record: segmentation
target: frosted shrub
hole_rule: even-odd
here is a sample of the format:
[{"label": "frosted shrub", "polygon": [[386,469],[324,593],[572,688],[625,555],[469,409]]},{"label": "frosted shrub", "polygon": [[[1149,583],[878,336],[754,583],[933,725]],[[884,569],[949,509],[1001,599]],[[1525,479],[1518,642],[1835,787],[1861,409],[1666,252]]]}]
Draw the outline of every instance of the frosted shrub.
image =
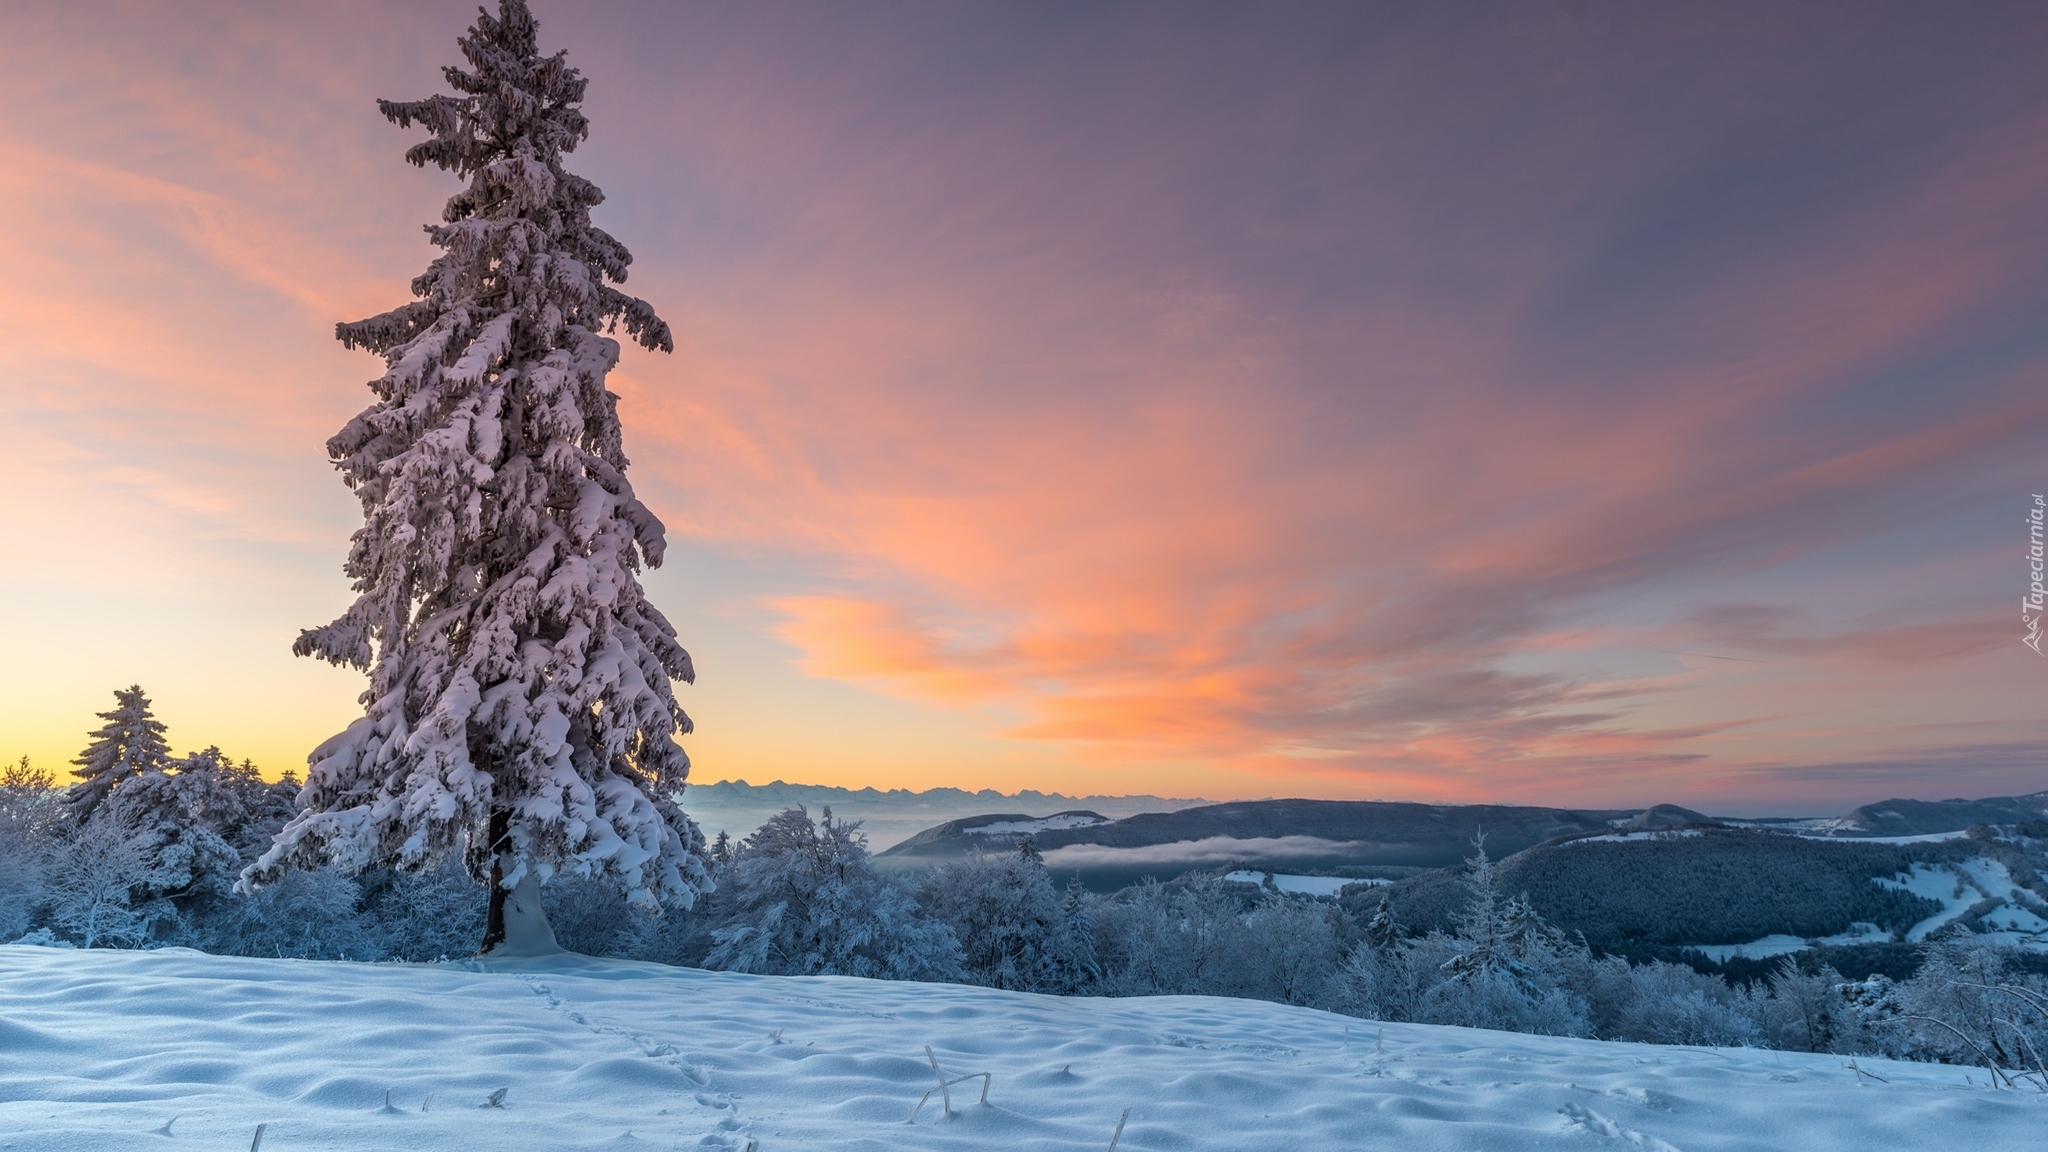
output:
[{"label": "frosted shrub", "polygon": [[1901,986],[1885,974],[1873,974],[1858,981],[1846,981],[1835,988],[1847,1006],[1858,1052],[1898,1054],[1900,1033],[1898,1018],[1905,1011],[1900,999]]},{"label": "frosted shrub", "polygon": [[119,820],[103,818],[88,821],[53,857],[45,892],[55,925],[69,934],[86,948],[137,944],[146,938],[154,910],[137,907],[133,889],[149,863],[132,834]]},{"label": "frosted shrub", "polygon": [[1338,993],[1332,1008],[1350,1015],[1385,1021],[1403,1021],[1411,1019],[1420,994],[1410,957],[1411,949],[1398,943],[1385,947],[1376,947],[1369,942],[1362,942],[1349,952],[1337,973]]},{"label": "frosted shrub", "polygon": [[544,890],[543,899],[549,921],[562,948],[590,956],[625,956],[637,953],[651,918],[628,903],[615,885],[576,877],[560,877]]},{"label": "frosted shrub", "polygon": [[1344,993],[1338,973],[1343,957],[1335,905],[1274,895],[1266,899],[1246,917],[1242,939],[1245,946],[1239,968],[1238,995],[1300,1006],[1327,1007],[1342,1001]]},{"label": "frosted shrub", "polygon": [[1686,966],[1653,961],[1633,969],[1632,993],[1608,1039],[1702,1046],[1738,1046],[1754,1044],[1762,1039],[1762,1031],[1747,1010],[1750,1002],[1719,977],[1701,974]]},{"label": "frosted shrub", "polygon": [[968,982],[998,988],[1059,993],[1076,992],[1088,983],[1095,961],[1085,902],[1076,892],[1063,902],[1035,852],[974,855],[931,870],[917,886],[920,909],[949,928],[961,947],[963,976]]},{"label": "frosted shrub", "polygon": [[782,811],[741,843],[719,878],[719,889],[707,912],[711,945],[703,960],[706,967],[773,974],[833,974],[919,980],[952,980],[959,975],[960,949],[950,930],[923,914],[906,888],[875,873],[857,822],[834,821],[828,808],[815,826],[802,807]]},{"label": "frosted shrub", "polygon": [[244,898],[235,899],[196,926],[189,942],[209,952],[264,957],[286,957],[329,960],[375,960],[383,958],[384,950],[376,932],[359,914],[360,890],[355,880],[330,868],[294,872]]},{"label": "frosted shrub", "polygon": [[45,859],[35,846],[0,831],[0,941],[12,940],[26,933],[34,917],[34,908],[43,894]]},{"label": "frosted shrub", "polygon": [[1574,940],[1557,950],[1553,971],[1557,982],[1583,1005],[1591,1035],[1609,1039],[1617,1034],[1636,991],[1633,968],[1625,959],[1615,956],[1597,956]]},{"label": "frosted shrub", "polygon": [[1466,981],[1444,981],[1422,994],[1414,1018],[1421,1022],[1549,1035],[1590,1036],[1592,1032],[1583,1004],[1563,988],[1535,986],[1487,973]]},{"label": "frosted shrub", "polygon": [[24,934],[33,923],[38,905],[42,903],[48,865],[65,817],[53,776],[47,771],[33,768],[25,756],[18,763],[0,768],[0,940],[12,940]]},{"label": "frosted shrub", "polygon": [[0,837],[47,841],[53,840],[70,821],[62,803],[64,795],[51,771],[33,766],[27,756],[22,756],[17,763],[0,766]]},{"label": "frosted shrub", "polygon": [[416,872],[373,870],[360,876],[366,921],[373,926],[378,948],[387,959],[433,961],[472,954],[484,925],[487,899],[483,885],[471,878],[458,862],[450,860],[431,870]]},{"label": "frosted shrub", "polygon": [[1102,990],[1112,995],[1195,994],[1229,995],[1245,983],[1237,967],[1248,953],[1243,938],[1244,903],[1214,879],[1171,885],[1145,883],[1096,904],[1091,913],[1103,969]]},{"label": "frosted shrub", "polygon": [[2009,1072],[2027,1071],[2048,1074],[2043,1066],[2048,1054],[2048,979],[2017,971],[2011,950],[1971,940],[1947,940],[1932,948],[1920,971],[1897,987],[1900,1013],[1891,1024],[1905,1056],[1969,1064],[1987,1064]]},{"label": "frosted shrub", "polygon": [[1772,1048],[1793,1051],[1871,1054],[1882,1049],[1856,1005],[1845,995],[1845,989],[1865,986],[1850,984],[1831,968],[1824,967],[1817,973],[1803,972],[1788,958],[1766,980],[1753,987],[1749,1006],[1760,1028],[1763,1042]]}]

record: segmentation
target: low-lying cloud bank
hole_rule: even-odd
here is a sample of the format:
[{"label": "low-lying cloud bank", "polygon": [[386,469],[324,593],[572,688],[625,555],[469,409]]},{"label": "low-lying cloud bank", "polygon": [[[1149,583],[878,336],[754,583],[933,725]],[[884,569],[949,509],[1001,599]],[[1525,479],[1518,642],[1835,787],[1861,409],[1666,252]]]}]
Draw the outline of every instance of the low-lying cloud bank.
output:
[{"label": "low-lying cloud bank", "polygon": [[1271,861],[1291,859],[1302,860],[1363,856],[1383,846],[1370,841],[1343,841],[1311,836],[1245,838],[1218,836],[1137,847],[1118,847],[1089,844],[1063,846],[1043,853],[1048,867],[1093,868],[1171,864],[1190,867],[1252,859]]}]

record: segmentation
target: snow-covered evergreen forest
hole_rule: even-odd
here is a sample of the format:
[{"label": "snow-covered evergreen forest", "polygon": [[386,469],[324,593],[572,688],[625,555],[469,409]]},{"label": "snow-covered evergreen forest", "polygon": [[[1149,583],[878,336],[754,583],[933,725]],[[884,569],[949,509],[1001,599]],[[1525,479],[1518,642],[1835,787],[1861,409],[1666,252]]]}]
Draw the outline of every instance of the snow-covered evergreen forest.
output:
[{"label": "snow-covered evergreen forest", "polygon": [[[557,876],[542,894],[558,942],[574,952],[706,969],[773,975],[836,975],[951,983],[1071,996],[1215,995],[1320,1008],[1369,1019],[1680,1045],[1745,1046],[1938,1061],[1986,1067],[1990,1076],[2040,1079],[2048,1043],[2048,982],[2009,952],[1975,943],[1964,933],[1929,944],[1913,977],[1852,980],[1826,968],[1804,972],[1788,958],[1763,978],[1742,984],[1665,961],[1631,965],[1547,926],[1479,848],[1465,871],[1462,902],[1448,927],[1412,932],[1364,885],[1338,901],[1203,875],[1096,896],[1051,874],[1031,844],[901,876],[876,871],[858,825],[792,808],[736,842],[722,835],[707,850],[715,889],[692,909],[647,909],[602,879]],[[417,870],[306,868],[241,894],[235,878],[297,814],[298,781],[270,782],[214,747],[175,757],[141,687],[122,690],[78,758],[70,785],[23,760],[0,772],[0,940],[57,947],[186,948],[243,956],[419,962],[469,957],[480,941],[488,894],[457,862]]]}]

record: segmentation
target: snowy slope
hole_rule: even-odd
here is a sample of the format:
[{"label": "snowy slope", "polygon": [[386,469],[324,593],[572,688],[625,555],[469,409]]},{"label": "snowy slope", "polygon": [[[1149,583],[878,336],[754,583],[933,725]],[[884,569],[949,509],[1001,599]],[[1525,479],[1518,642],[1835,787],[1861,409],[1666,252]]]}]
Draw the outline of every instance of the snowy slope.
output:
[{"label": "snowy slope", "polygon": [[1918,864],[1902,879],[1880,881],[1888,886],[1907,890],[1940,902],[1943,910],[1913,926],[1906,934],[1907,941],[1921,941],[1964,914],[1981,901],[1997,901],[1999,906],[1984,918],[1998,930],[1992,936],[2000,943],[2048,951],[2048,922],[2026,909],[2030,894],[2015,881],[2006,867],[1997,860],[1980,857],[1954,863]]},{"label": "snowy slope", "polygon": [[[238,1150],[266,1123],[263,1151],[396,1149],[682,1149],[835,1150],[948,1149],[1033,1152],[1104,1150],[1123,1108],[1132,1110],[1118,1148],[1229,1152],[1318,1149],[1831,1150],[2035,1147],[2048,1120],[2048,1097],[1989,1090],[1965,1068],[1865,1060],[1859,1066],[1890,1083],[1862,1082],[1841,1057],[1663,1048],[1409,1025],[1380,1026],[1311,1010],[1201,997],[1077,1001],[950,986],[734,975],[576,958],[445,967],[222,959],[185,951],[85,952],[0,946],[0,1149]],[[925,1044],[949,1074],[991,1072],[988,1104],[978,1105],[979,1081],[955,1087],[950,1120],[935,1098],[912,1123],[911,1108],[932,1083]]]},{"label": "snowy slope", "polygon": [[[1909,942],[1921,942],[1967,914],[1981,902],[1990,901],[1995,906],[1982,917],[1990,931],[1980,934],[1991,942],[2038,951],[2048,951],[2048,922],[2027,907],[2037,902],[1998,860],[1982,856],[1961,861],[1913,864],[1910,871],[1894,878],[1878,878],[1875,883],[1932,899],[1942,906],[1938,912],[1911,926],[1903,938]],[[1726,945],[1685,945],[1720,964],[1733,957],[1764,959],[1800,951],[1815,945],[1846,945],[1889,941],[1892,935],[1872,924],[1856,923],[1846,932],[1810,940],[1783,934],[1770,935],[1749,943]]]}]

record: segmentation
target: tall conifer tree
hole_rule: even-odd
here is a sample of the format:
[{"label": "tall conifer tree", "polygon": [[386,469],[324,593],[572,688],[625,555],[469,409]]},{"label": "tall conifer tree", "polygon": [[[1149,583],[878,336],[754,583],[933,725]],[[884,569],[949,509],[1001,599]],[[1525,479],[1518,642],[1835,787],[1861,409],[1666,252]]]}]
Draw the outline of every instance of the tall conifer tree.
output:
[{"label": "tall conifer tree", "polygon": [[443,251],[411,285],[416,301],[336,330],[344,345],[381,354],[388,369],[369,385],[377,399],[328,442],[329,453],[365,512],[345,565],[359,598],[337,621],[301,634],[294,651],[368,671],[364,716],[313,751],[300,813],[243,879],[263,883],[292,866],[428,868],[458,846],[492,893],[483,951],[505,942],[507,893],[537,894],[539,880],[557,871],[615,880],[635,903],[687,905],[710,884],[699,830],[673,803],[690,765],[675,738],[691,729],[670,682],[693,680],[692,663],[663,614],[646,601],[636,573],[663,559],[663,527],[628,484],[616,400],[605,380],[618,358],[617,328],[650,350],[673,351],[670,330],[647,303],[619,292],[631,255],[589,219],[603,193],[561,163],[589,131],[579,107],[587,83],[560,53],[539,55],[536,23],[523,0],[503,0],[457,41],[469,66],[443,69],[454,94],[378,105],[387,120],[431,134],[405,154],[465,180],[428,236]]},{"label": "tall conifer tree", "polygon": [[75,759],[73,775],[81,779],[67,791],[64,801],[78,820],[89,817],[120,783],[164,766],[169,754],[165,725],[155,719],[148,699],[138,684],[126,690],[115,690],[116,706],[112,711],[96,714],[107,723],[89,734],[93,742]]}]

